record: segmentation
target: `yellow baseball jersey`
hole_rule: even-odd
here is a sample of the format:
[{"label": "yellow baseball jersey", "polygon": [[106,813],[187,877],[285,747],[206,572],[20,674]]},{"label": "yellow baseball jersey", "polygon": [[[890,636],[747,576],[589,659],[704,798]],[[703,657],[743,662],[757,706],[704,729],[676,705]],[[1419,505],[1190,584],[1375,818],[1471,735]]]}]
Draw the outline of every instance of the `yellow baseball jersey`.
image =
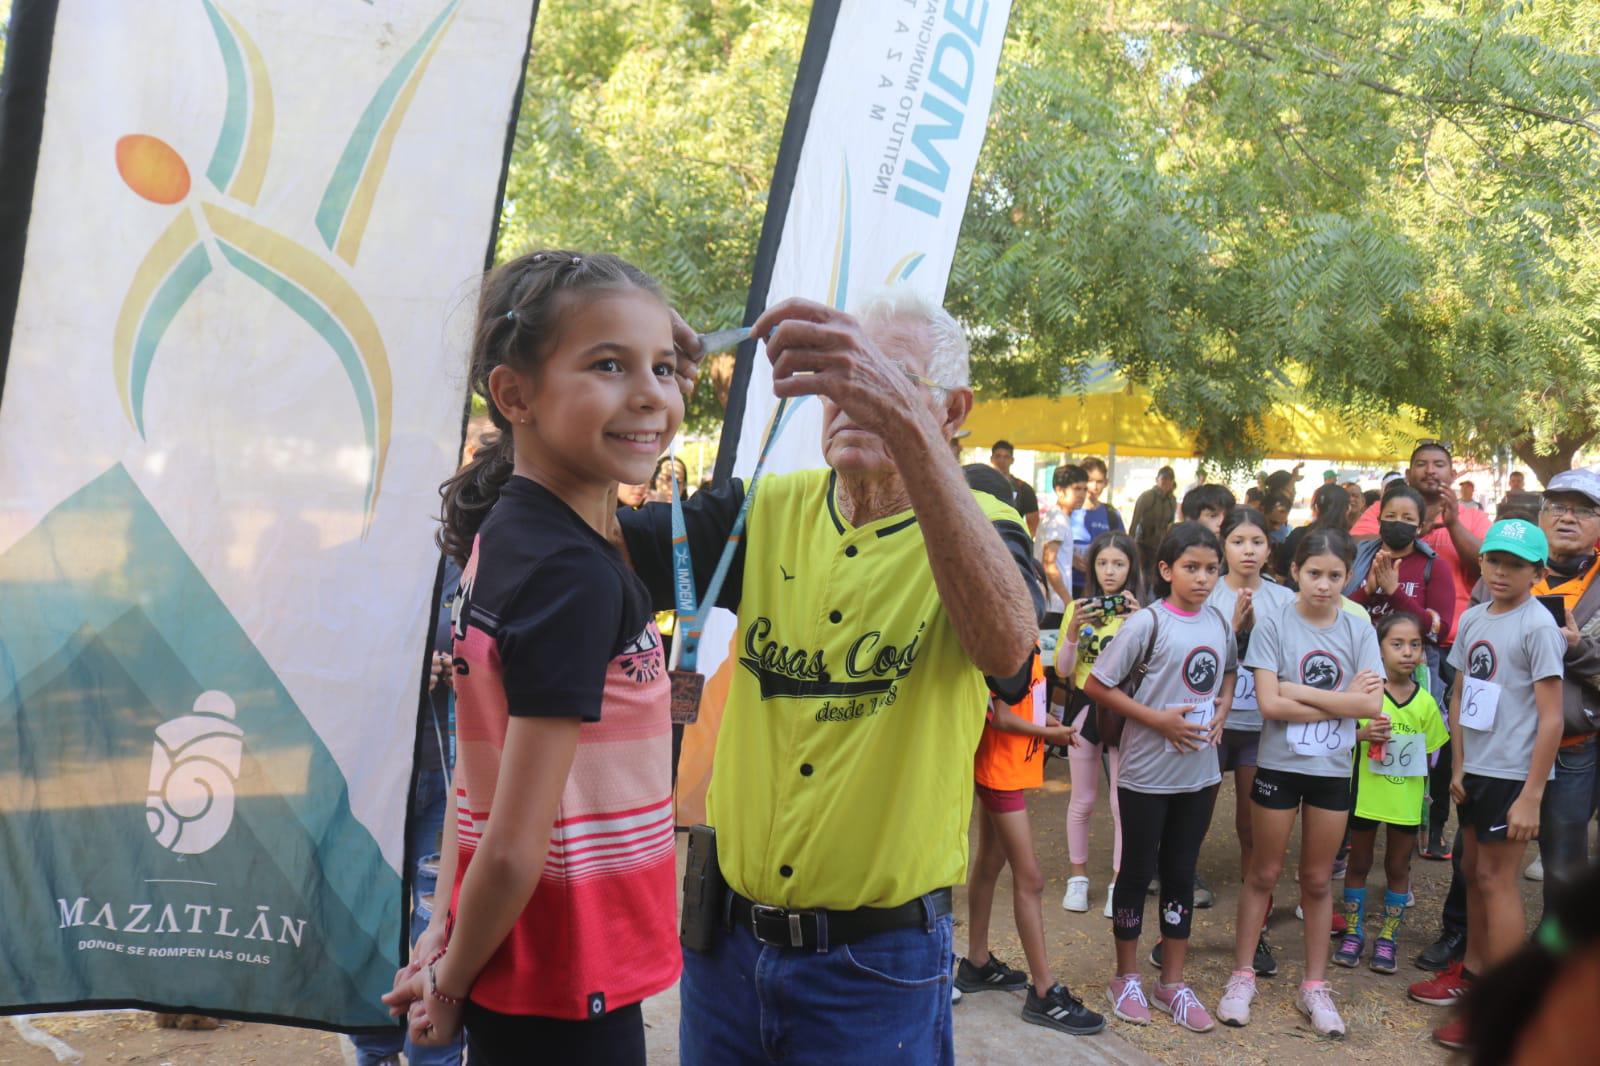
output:
[{"label": "yellow baseball jersey", "polygon": [[[919,523],[911,510],[854,528],[839,517],[833,472],[821,469],[759,480],[746,534],[731,687],[717,746],[707,803],[723,874],[733,890],[760,903],[805,908],[891,906],[965,879],[973,760],[985,718],[987,683],[961,646],[936,590]],[[974,494],[988,518],[1017,527],[1013,549],[1026,559],[1028,541],[1018,513],[988,494]]]}]

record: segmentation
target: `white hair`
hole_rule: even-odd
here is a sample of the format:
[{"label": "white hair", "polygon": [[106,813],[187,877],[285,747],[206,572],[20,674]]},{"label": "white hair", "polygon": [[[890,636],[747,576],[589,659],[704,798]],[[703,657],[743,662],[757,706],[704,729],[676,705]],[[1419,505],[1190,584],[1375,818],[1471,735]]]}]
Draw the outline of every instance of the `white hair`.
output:
[{"label": "white hair", "polygon": [[942,307],[914,288],[904,285],[896,285],[875,293],[858,306],[855,314],[865,325],[886,324],[896,320],[911,320],[926,327],[931,339],[927,377],[945,387],[964,387],[970,384],[970,348],[960,324]]}]

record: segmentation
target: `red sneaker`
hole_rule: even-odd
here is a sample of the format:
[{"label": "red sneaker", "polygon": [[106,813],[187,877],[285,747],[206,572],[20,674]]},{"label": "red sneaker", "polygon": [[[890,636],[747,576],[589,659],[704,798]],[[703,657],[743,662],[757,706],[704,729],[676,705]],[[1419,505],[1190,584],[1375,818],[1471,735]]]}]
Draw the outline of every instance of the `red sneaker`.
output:
[{"label": "red sneaker", "polygon": [[1463,976],[1463,962],[1458,961],[1433,978],[1419,981],[1409,985],[1408,994],[1415,1001],[1434,1006],[1452,1006],[1459,1002],[1470,986],[1470,981]]},{"label": "red sneaker", "polygon": [[1443,1025],[1433,1030],[1432,1035],[1434,1040],[1441,1045],[1452,1050],[1462,1050],[1468,1048],[1468,1030],[1465,1018],[1460,1016],[1456,1016]]},{"label": "red sneaker", "polygon": [[1331,932],[1331,936],[1344,936],[1348,931],[1348,924],[1345,916],[1339,913],[1337,909],[1332,913]]}]

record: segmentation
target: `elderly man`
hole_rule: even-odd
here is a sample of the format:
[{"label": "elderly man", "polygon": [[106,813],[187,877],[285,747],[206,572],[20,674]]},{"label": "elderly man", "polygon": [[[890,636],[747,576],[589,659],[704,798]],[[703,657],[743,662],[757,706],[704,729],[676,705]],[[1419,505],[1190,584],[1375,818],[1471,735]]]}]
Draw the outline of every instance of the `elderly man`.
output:
[{"label": "elderly man", "polygon": [[[1548,575],[1533,589],[1536,595],[1560,598],[1566,619],[1563,694],[1564,736],[1557,754],[1554,779],[1547,785],[1541,807],[1539,844],[1544,871],[1544,902],[1547,911],[1554,894],[1577,879],[1589,865],[1588,828],[1600,801],[1596,777],[1596,709],[1600,707],[1600,583],[1596,583],[1596,547],[1600,542],[1600,472],[1573,469],[1556,475],[1546,489],[1538,520],[1549,544]],[[1418,961],[1447,966],[1464,954],[1466,930],[1465,890],[1458,864],[1443,907],[1441,938]],[[1418,997],[1435,998],[1440,983],[1451,997],[1465,986],[1460,972],[1451,968],[1437,981],[1419,983]],[[1481,582],[1471,595],[1474,604],[1488,598]]]},{"label": "elderly man", "polygon": [[[787,300],[764,313],[753,328],[766,341],[778,397],[821,397],[825,469],[760,478],[720,605],[738,613],[732,673],[706,806],[728,892],[709,951],[685,951],[680,1040],[682,1061],[691,1065],[788,1060],[951,1062],[951,886],[965,879],[975,751],[985,718],[986,681],[1013,702],[1026,692],[1044,599],[1032,569],[1030,538],[1014,508],[969,488],[948,446],[972,407],[966,339],[947,312],[900,289],[871,302],[857,318],[809,301]],[[660,609],[673,606],[669,508],[655,504],[620,516],[628,552]],[[685,517],[697,587],[703,592],[747,491],[738,481],[687,500]],[[1030,991],[1026,1006],[1042,1013],[1085,1009],[1054,989]]]}]

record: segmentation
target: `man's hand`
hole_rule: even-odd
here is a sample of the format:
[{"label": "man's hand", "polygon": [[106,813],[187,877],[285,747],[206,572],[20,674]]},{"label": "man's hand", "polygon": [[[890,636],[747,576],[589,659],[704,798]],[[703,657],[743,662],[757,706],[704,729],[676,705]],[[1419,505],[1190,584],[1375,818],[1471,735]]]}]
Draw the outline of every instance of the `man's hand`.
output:
[{"label": "man's hand", "polygon": [[692,396],[699,376],[700,364],[703,355],[698,334],[691,328],[676,310],[670,310],[675,357],[675,376],[686,405]]},{"label": "man's hand", "polygon": [[1576,627],[1572,614],[1568,612],[1566,621],[1561,630],[1562,634],[1566,640],[1568,651],[1572,650],[1580,644],[1581,634]]},{"label": "man's hand", "polygon": [[890,360],[877,348],[854,317],[812,301],[792,297],[766,310],[753,326],[754,335],[767,337],[767,355],[772,362],[773,391],[780,399],[818,394],[839,407],[856,426],[889,442],[895,429],[906,425],[919,416],[928,417],[916,384],[903,366]]},{"label": "man's hand", "polygon": [[1449,486],[1443,486],[1440,491],[1439,502],[1438,524],[1445,528],[1450,528],[1459,524],[1460,518],[1460,509],[1459,500],[1454,489]]}]

